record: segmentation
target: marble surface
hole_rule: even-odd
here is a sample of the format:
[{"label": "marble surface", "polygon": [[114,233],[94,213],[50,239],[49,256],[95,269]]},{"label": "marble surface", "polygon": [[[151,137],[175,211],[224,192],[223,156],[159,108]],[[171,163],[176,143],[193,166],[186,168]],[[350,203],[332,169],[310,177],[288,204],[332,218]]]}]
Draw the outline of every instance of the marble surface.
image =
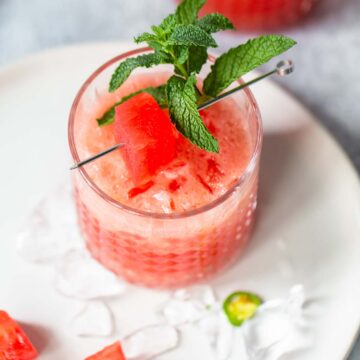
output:
[{"label": "marble surface", "polygon": [[[281,83],[285,87],[311,109],[345,149],[358,171],[360,170],[360,0],[320,0],[318,5],[311,16],[299,26],[281,31],[298,40],[298,46],[289,52],[288,56],[294,59],[297,70],[290,79]],[[81,42],[124,40],[129,40],[135,35],[147,30],[149,26],[158,22],[174,8],[174,3],[170,0],[30,0],[0,0],[0,66],[4,66],[28,54],[52,47]],[[219,36],[220,50],[224,50],[246,39],[250,34],[228,33]],[[348,359],[352,360],[360,359],[360,339]]]}]

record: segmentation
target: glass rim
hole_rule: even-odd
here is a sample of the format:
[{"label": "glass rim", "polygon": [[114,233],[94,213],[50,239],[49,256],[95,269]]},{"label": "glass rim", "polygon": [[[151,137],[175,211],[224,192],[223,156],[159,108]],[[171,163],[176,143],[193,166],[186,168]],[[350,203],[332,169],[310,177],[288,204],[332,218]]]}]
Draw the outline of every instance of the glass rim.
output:
[{"label": "glass rim", "polygon": [[[257,130],[255,146],[250,159],[243,173],[237,181],[226,192],[216,199],[206,204],[194,209],[176,213],[165,213],[149,212],[133,208],[114,199],[99,188],[95,182],[91,178],[83,166],[73,171],[79,171],[81,176],[87,184],[93,190],[104,200],[111,205],[117,208],[136,215],[156,219],[177,219],[191,217],[208,211],[216,207],[225,201],[239,188],[244,185],[251,175],[261,151],[263,136],[263,131],[262,120],[258,105],[252,93],[248,87],[241,91],[244,91],[256,116],[257,122]],[[154,50],[146,46],[141,48],[132,50],[121,54],[107,61],[91,74],[83,84],[77,94],[73,102],[70,112],[68,124],[68,139],[70,150],[73,160],[77,163],[81,161],[79,157],[75,143],[74,126],[77,108],[80,101],[83,95],[89,86],[97,76],[107,68],[115,63],[123,60],[126,58],[146,52]],[[214,63],[215,56],[209,55],[208,60]],[[237,82],[242,83],[242,78]]]}]

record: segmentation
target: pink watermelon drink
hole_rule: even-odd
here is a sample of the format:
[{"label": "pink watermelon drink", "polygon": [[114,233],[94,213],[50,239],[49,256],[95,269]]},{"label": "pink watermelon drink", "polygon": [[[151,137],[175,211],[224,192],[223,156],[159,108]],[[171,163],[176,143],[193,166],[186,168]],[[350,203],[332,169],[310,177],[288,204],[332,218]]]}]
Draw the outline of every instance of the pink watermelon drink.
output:
[{"label": "pink watermelon drink", "polygon": [[[241,253],[249,238],[254,220],[256,204],[259,160],[262,137],[261,121],[256,104],[250,92],[246,90],[201,112],[204,122],[212,133],[217,136],[220,146],[219,154],[209,153],[196,147],[174,129],[164,125],[157,131],[160,140],[163,132],[174,131],[174,138],[155,147],[158,156],[143,150],[148,142],[139,124],[138,129],[131,126],[132,111],[138,113],[137,108],[143,108],[142,118],[150,116],[163,118],[169,115],[153,105],[150,95],[133,98],[119,107],[123,117],[123,124],[126,128],[125,136],[131,132],[135,133],[136,143],[127,143],[125,138],[119,139],[115,130],[117,123],[101,128],[97,126],[96,119],[112,104],[129,93],[151,85],[159,85],[170,76],[169,68],[165,65],[156,69],[146,70],[133,74],[117,92],[110,94],[106,91],[107,81],[114,67],[120,61],[148,50],[138,50],[120,56],[110,61],[93,74],[79,92],[71,112],[69,130],[70,147],[75,161],[89,156],[114,144],[118,140],[125,142],[130,158],[126,162],[125,148],[86,166],[74,175],[74,188],[81,229],[91,254],[107,268],[131,282],[152,287],[178,287],[206,279],[228,265]],[[142,170],[134,176],[145,179],[139,184],[134,182],[131,167],[134,161],[143,161],[147,166],[133,166]],[[154,176],[148,168],[155,162],[160,163],[160,170]],[[143,153],[134,160],[130,157],[139,153]],[[168,164],[161,166],[162,161]]]},{"label": "pink watermelon drink", "polygon": [[199,112],[199,106],[215,99],[231,85],[237,84],[240,77],[293,46],[296,41],[281,35],[261,36],[231,49],[215,59],[208,55],[208,48],[217,46],[212,33],[235,28],[230,20],[220,14],[211,14],[202,18],[198,15],[206,0],[183,0],[174,13],[169,15],[157,26],[135,38],[138,43],[146,42],[150,47],[123,54],[106,63],[86,81],[76,98],[71,111],[69,125],[69,139],[72,156],[77,163],[121,142],[121,148],[86,165],[73,175],[74,189],[81,229],[90,253],[107,268],[130,282],[152,287],[180,287],[207,279],[229,265],[243,250],[250,237],[256,207],[259,160],[262,141],[261,121],[257,106],[249,90],[239,92]]}]

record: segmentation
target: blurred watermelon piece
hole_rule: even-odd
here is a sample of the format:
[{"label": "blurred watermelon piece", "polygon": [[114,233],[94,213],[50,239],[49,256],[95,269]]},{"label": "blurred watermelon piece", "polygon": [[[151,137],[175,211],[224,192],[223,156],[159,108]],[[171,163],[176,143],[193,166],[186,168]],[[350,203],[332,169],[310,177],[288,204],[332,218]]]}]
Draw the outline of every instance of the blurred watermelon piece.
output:
[{"label": "blurred watermelon piece", "polygon": [[134,183],[138,185],[148,181],[160,168],[173,160],[176,154],[176,140],[175,129],[167,112],[161,109],[154,98],[150,94],[144,93],[140,93],[120,105],[116,107],[115,122],[115,137],[117,142],[126,144],[121,149],[130,174]]},{"label": "blurred watermelon piece", "polygon": [[229,18],[238,30],[268,30],[286,26],[294,23],[310,12],[317,2],[316,0],[221,0],[207,0],[207,1],[202,11],[202,15],[215,12],[221,13]]},{"label": "blurred watermelon piece", "polygon": [[123,353],[120,342],[115,342],[115,343],[106,347],[92,356],[86,358],[85,360],[126,360],[126,359]]},{"label": "blurred watermelon piece", "polygon": [[31,343],[29,339],[25,333],[19,325],[4,311],[0,310],[0,359],[13,360],[31,360],[36,358],[38,354],[35,348]]}]

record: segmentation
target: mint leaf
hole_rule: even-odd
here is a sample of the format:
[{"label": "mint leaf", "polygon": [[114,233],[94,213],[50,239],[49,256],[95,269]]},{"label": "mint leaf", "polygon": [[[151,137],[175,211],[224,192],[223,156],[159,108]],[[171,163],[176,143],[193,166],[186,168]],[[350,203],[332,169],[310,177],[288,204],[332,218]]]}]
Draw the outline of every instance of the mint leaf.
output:
[{"label": "mint leaf", "polygon": [[162,37],[166,36],[166,34],[168,34],[177,23],[177,19],[175,15],[176,14],[171,14],[166,17],[163,20],[159,26],[153,26],[151,27],[154,32],[157,36]]},{"label": "mint leaf", "polygon": [[162,61],[161,57],[155,53],[141,55],[134,58],[129,58],[121,62],[119,66],[115,70],[110,81],[109,88],[109,92],[113,92],[122,85],[129,76],[134,69],[138,67],[146,67],[148,68],[154,65],[159,65]]},{"label": "mint leaf", "polygon": [[221,14],[216,13],[212,13],[205,16],[198,20],[195,24],[201,28],[205,31],[209,33],[215,33],[219,31],[226,30],[231,30],[235,29],[235,28],[231,21],[223,15]]},{"label": "mint leaf", "polygon": [[175,14],[176,16],[177,22],[181,24],[192,24],[197,18],[198,13],[203,6],[205,4],[206,0],[184,0],[178,7]]},{"label": "mint leaf", "polygon": [[118,102],[104,113],[101,118],[97,119],[98,125],[103,126],[108,125],[114,122],[115,116],[115,107],[121,104],[135,96],[139,94],[144,92],[148,93],[154,97],[160,107],[165,108],[168,106],[166,92],[166,85],[162,85],[158,87],[148,87],[135,92],[128,95],[124,97]]},{"label": "mint leaf", "polygon": [[165,108],[168,106],[166,91],[166,85],[160,85],[162,86],[154,87],[149,87],[138,91],[138,93],[142,92],[146,92],[153,96],[157,102],[160,107]]},{"label": "mint leaf", "polygon": [[142,34],[134,38],[134,40],[136,43],[147,42],[151,42],[153,41],[157,42],[158,41],[158,37],[156,35],[145,32],[145,33]]},{"label": "mint leaf", "polygon": [[201,70],[203,65],[207,62],[208,57],[207,48],[203,47],[195,46],[191,46],[189,50],[189,54],[188,59],[186,65],[187,72],[190,74],[194,72],[199,74]]},{"label": "mint leaf", "polygon": [[168,80],[166,91],[168,100],[170,115],[177,129],[194,144],[203,149],[212,152],[219,152],[219,146],[217,141],[211,134],[205,126],[201,118],[197,109],[197,95],[195,86],[196,80],[194,73],[186,80],[175,75]]},{"label": "mint leaf", "polygon": [[102,117],[97,119],[98,126],[103,126],[108,125],[114,122],[115,116],[115,108],[116,106],[121,104],[122,102],[120,101],[113,106],[102,115]]},{"label": "mint leaf", "polygon": [[168,41],[170,45],[185,45],[189,46],[193,45],[205,47],[217,47],[215,40],[205,31],[199,27],[195,25],[176,25]]},{"label": "mint leaf", "polygon": [[190,47],[181,45],[179,46],[174,46],[174,52],[177,59],[177,63],[182,65],[183,64],[186,62],[189,56],[189,48]]},{"label": "mint leaf", "polygon": [[174,14],[171,14],[163,20],[159,26],[153,26],[151,27],[155,34],[153,34],[146,32],[135,38],[135,43],[147,42],[149,46],[153,48],[154,50],[159,51],[166,52],[166,48],[165,44],[173,29],[176,24],[176,18]]},{"label": "mint leaf", "polygon": [[280,35],[266,35],[250,40],[246,43],[231,49],[226,53],[220,56],[212,66],[211,71],[205,80],[203,89],[206,94],[215,97],[225,89],[233,82],[243,75],[268,61],[272,58],[282,53],[297,43],[290,38]]}]

